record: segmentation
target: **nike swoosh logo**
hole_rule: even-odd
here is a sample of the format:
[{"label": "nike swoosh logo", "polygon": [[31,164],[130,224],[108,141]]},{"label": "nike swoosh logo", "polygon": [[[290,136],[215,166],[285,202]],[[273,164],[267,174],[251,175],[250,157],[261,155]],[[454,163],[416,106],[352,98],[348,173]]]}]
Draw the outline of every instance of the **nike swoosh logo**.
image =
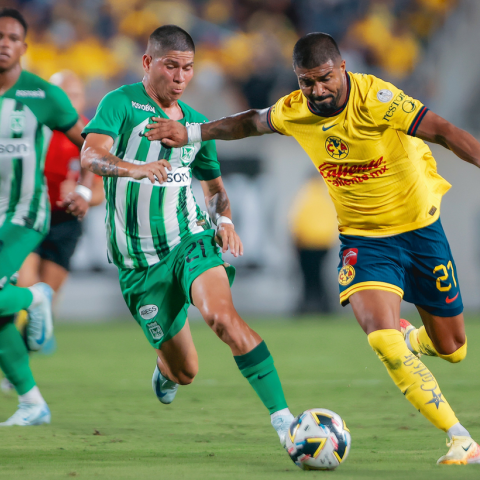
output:
[{"label": "nike swoosh logo", "polygon": [[456,300],[459,294],[458,292],[451,300],[447,295],[447,298],[445,300],[447,304],[449,304]]},{"label": "nike swoosh logo", "polygon": [[139,134],[137,134],[141,137],[144,137],[145,135],[145,133],[143,132],[139,132]]},{"label": "nike swoosh logo", "polygon": [[326,131],[332,128],[337,125],[338,125],[338,123],[333,125],[332,125],[328,127],[322,126],[322,130],[325,131]]},{"label": "nike swoosh logo", "polygon": [[156,393],[157,397],[162,398],[169,392],[162,393],[160,389],[161,388],[160,377],[158,377],[156,384]]},{"label": "nike swoosh logo", "polygon": [[462,448],[465,449],[463,450],[467,452],[470,448],[473,443],[473,442],[466,448],[462,446]]},{"label": "nike swoosh logo", "polygon": [[191,268],[189,268],[189,270],[190,272],[194,270],[199,266],[197,265]]},{"label": "nike swoosh logo", "polygon": [[258,375],[258,379],[262,379],[272,373],[272,371],[271,371],[266,374],[262,375]]},{"label": "nike swoosh logo", "polygon": [[36,342],[40,345],[42,345],[44,343],[45,339],[45,326],[43,326],[42,330],[42,334],[41,338]]}]

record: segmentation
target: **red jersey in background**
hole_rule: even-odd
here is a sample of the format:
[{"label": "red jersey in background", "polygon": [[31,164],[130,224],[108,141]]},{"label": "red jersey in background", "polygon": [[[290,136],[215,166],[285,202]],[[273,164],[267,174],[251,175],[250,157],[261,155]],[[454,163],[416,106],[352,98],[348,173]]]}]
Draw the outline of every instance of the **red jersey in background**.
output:
[{"label": "red jersey in background", "polygon": [[[64,209],[57,206],[57,203],[60,199],[60,186],[62,182],[68,178],[77,182],[80,171],[80,153],[79,148],[70,141],[65,134],[59,131],[54,131],[49,147],[46,158],[44,171],[46,178],[50,202],[52,211],[59,211]],[[82,115],[80,116],[86,125],[88,123],[88,119]]]}]

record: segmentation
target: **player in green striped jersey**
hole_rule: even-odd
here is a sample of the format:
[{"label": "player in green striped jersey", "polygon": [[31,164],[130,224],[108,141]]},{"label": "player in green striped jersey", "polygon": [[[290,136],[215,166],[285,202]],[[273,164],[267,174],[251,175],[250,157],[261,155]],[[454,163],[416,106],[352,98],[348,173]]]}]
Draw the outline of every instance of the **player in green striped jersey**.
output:
[{"label": "player in green striped jersey", "polygon": [[[212,330],[230,347],[238,366],[271,414],[271,421],[282,442],[293,417],[288,409],[273,360],[264,342],[240,317],[233,306],[229,282],[233,282],[234,268],[223,262],[211,222],[217,223],[217,237],[224,253],[229,249],[234,256],[242,255],[243,247],[231,220],[230,204],[222,180],[214,142],[196,142],[177,149],[166,148],[158,141],[151,142],[145,137],[146,127],[154,116],[173,119],[184,125],[202,124],[206,118],[179,100],[193,75],[194,45],[190,35],[179,27],[169,25],[158,28],[151,34],[143,61],[145,75],[142,82],[122,87],[108,94],[101,102],[94,117],[83,132],[86,138],[82,153],[82,164],[104,178],[107,202],[108,258],[118,267],[122,293],[131,312],[157,353],[157,364],[152,381],[154,391],[162,403],[172,403],[179,384],[186,385],[192,382],[198,370],[198,360],[187,320],[187,307],[194,303]],[[192,175],[201,181],[209,213],[202,212],[195,200],[191,186]]]},{"label": "player in green striped jersey", "polygon": [[[83,142],[81,135],[83,124],[63,91],[21,68],[20,59],[27,47],[25,40],[27,25],[21,14],[13,9],[1,9],[0,14],[0,366],[7,378],[16,387],[20,404],[16,413],[0,426],[21,425],[34,425],[50,422],[50,412],[34,381],[30,368],[27,349],[13,322],[13,314],[23,309],[28,309],[30,322],[27,328],[27,343],[31,350],[39,350],[52,334],[51,303],[51,288],[44,284],[37,284],[29,288],[21,288],[11,284],[11,280],[27,256],[43,239],[49,228],[49,205],[43,171],[46,152],[53,129],[62,131],[80,147]],[[72,213],[82,217],[88,208],[88,203],[84,197],[88,196],[92,173],[88,172],[77,192],[66,198],[65,204]]]}]

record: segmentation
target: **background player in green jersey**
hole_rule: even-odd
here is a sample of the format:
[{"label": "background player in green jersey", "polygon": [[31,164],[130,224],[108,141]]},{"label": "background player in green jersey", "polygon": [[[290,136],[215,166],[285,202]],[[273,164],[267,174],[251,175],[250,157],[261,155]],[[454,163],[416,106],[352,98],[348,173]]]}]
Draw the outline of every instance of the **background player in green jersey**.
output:
[{"label": "background player in green jersey", "polygon": [[[48,285],[40,283],[28,288],[21,288],[11,284],[11,280],[27,256],[43,239],[49,228],[50,213],[43,171],[46,152],[53,129],[63,131],[79,148],[83,142],[81,135],[83,124],[63,91],[21,68],[20,59],[27,47],[25,40],[27,25],[21,14],[14,9],[2,9],[0,13],[0,366],[7,378],[16,387],[20,404],[16,413],[0,426],[21,425],[36,425],[50,422],[50,412],[32,376],[27,349],[13,322],[13,314],[23,309],[28,309],[30,321],[27,330],[27,342],[31,350],[39,350],[52,335],[51,300],[52,290]],[[92,174],[88,172],[82,179],[82,185],[65,199],[65,204],[73,214],[82,218],[88,208],[89,188]]]},{"label": "background player in green jersey", "polygon": [[[231,220],[230,204],[222,180],[214,142],[200,142],[173,149],[166,148],[159,142],[150,142],[145,136],[145,129],[152,116],[174,119],[185,125],[206,122],[204,117],[179,100],[193,75],[194,44],[189,34],[179,27],[169,25],[158,28],[151,34],[143,61],[145,75],[141,83],[124,86],[108,94],[101,102],[94,118],[83,131],[86,138],[81,157],[82,164],[105,178],[109,259],[118,266],[121,289],[127,305],[157,353],[157,363],[152,381],[154,391],[161,403],[172,403],[179,385],[191,384],[198,371],[198,359],[187,319],[187,306],[194,304],[213,331],[230,347],[238,366],[271,414],[271,421],[282,442],[293,417],[288,408],[273,360],[264,342],[240,317],[233,306],[229,282],[233,282],[234,268],[223,262],[209,218],[217,224],[217,234],[224,254],[229,248],[234,256],[242,255],[243,247]],[[191,187],[192,174],[201,181],[209,214],[202,212],[195,201]]]}]

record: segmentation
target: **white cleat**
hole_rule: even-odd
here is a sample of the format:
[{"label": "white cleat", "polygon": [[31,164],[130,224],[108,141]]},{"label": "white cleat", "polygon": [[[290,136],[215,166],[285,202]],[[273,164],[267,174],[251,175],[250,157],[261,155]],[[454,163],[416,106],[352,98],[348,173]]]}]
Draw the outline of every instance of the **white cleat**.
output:
[{"label": "white cleat", "polygon": [[27,343],[28,347],[31,351],[37,351],[41,349],[52,336],[53,332],[52,309],[52,305],[53,289],[46,283],[40,282],[29,288],[34,291],[41,300],[34,306],[32,306],[28,309],[29,321],[26,328]]},{"label": "white cleat", "polygon": [[465,436],[452,436],[452,440],[446,444],[450,447],[448,452],[437,461],[437,464],[463,465],[470,464],[480,464],[480,447],[471,437]]},{"label": "white cleat", "polygon": [[9,419],[2,423],[0,423],[0,427],[11,426],[31,426],[45,424],[49,424],[51,420],[51,415],[47,403],[39,404],[32,404],[20,403],[17,410]]},{"label": "white cleat", "polygon": [[291,414],[288,415],[284,415],[275,417],[271,422],[272,425],[276,431],[279,437],[281,445],[285,448],[287,435],[288,435],[289,428],[295,417]]},{"label": "white cleat", "polygon": [[178,389],[178,384],[170,380],[163,376],[157,366],[156,367],[152,379],[152,386],[153,390],[157,397],[160,402],[164,404],[168,404],[172,403],[174,399]]}]

